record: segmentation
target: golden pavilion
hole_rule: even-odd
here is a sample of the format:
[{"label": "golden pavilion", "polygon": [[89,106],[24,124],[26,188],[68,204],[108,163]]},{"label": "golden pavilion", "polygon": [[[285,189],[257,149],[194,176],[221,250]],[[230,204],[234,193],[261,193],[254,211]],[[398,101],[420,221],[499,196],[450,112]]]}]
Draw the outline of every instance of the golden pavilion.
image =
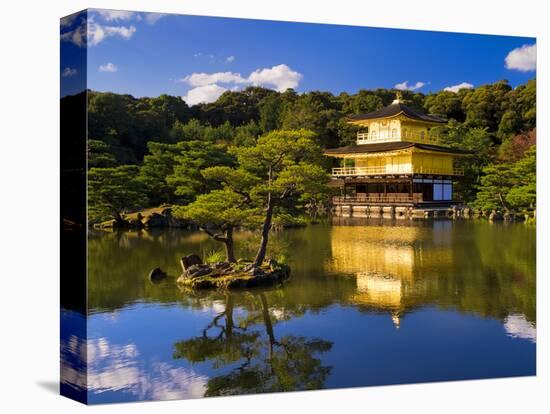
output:
[{"label": "golden pavilion", "polygon": [[325,150],[325,155],[340,159],[341,166],[332,169],[332,185],[341,189],[341,195],[332,198],[335,211],[342,213],[346,208],[350,216],[353,211],[384,207],[391,208],[394,215],[396,206],[401,208],[397,211],[411,213],[413,208],[430,209],[442,209],[449,208],[459,203],[453,197],[453,183],[464,174],[463,169],[456,166],[456,159],[470,152],[441,145],[432,128],[446,124],[446,120],[432,115],[428,115],[404,104],[399,93],[392,104],[378,111],[350,116],[348,122],[363,129],[357,135],[356,144],[344,147]]}]

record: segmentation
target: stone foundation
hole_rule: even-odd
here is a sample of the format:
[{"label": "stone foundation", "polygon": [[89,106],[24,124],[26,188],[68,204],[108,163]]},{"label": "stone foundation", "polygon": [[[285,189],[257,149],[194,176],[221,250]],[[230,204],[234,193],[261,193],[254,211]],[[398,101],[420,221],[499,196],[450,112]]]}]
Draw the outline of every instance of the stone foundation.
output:
[{"label": "stone foundation", "polygon": [[469,218],[471,215],[471,210],[460,207],[426,207],[375,205],[353,205],[341,205],[333,206],[332,210],[332,214],[337,217],[377,218],[392,219],[415,219],[448,218],[454,219],[463,218]]}]

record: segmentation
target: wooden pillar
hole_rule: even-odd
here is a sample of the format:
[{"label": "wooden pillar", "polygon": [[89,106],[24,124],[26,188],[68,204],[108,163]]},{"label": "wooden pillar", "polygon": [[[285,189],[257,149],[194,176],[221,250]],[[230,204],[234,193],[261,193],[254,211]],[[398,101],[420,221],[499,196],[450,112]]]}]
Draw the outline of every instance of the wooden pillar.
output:
[{"label": "wooden pillar", "polygon": [[413,197],[413,177],[411,174],[410,183],[410,185],[409,196],[411,200]]}]

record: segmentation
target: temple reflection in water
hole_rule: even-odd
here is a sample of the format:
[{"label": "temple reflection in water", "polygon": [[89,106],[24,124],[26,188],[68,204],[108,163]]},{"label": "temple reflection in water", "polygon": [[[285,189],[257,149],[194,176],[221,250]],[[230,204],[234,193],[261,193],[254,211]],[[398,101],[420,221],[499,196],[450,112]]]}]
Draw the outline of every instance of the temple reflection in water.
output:
[{"label": "temple reflection in water", "polygon": [[389,226],[381,226],[377,223],[358,226],[348,225],[334,225],[331,230],[331,238],[332,258],[328,265],[328,270],[336,273],[353,274],[356,278],[357,291],[349,299],[353,304],[390,312],[392,320],[396,327],[400,326],[402,315],[417,303],[419,298],[425,296],[428,287],[425,282],[426,270],[437,268],[439,272],[452,264],[453,260],[450,234],[452,222],[446,221],[433,222],[433,227],[405,225],[397,227]]}]

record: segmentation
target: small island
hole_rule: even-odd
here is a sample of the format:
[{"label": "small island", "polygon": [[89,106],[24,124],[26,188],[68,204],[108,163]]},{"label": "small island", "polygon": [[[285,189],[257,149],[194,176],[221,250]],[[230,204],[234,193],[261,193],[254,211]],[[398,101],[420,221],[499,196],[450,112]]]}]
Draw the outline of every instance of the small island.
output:
[{"label": "small island", "polygon": [[184,271],[177,280],[177,284],[184,289],[222,289],[245,288],[280,285],[290,277],[290,267],[273,259],[266,260],[259,267],[253,263],[242,260],[232,263],[226,261],[211,263],[203,263],[200,257],[196,254],[183,257],[180,262]]}]

